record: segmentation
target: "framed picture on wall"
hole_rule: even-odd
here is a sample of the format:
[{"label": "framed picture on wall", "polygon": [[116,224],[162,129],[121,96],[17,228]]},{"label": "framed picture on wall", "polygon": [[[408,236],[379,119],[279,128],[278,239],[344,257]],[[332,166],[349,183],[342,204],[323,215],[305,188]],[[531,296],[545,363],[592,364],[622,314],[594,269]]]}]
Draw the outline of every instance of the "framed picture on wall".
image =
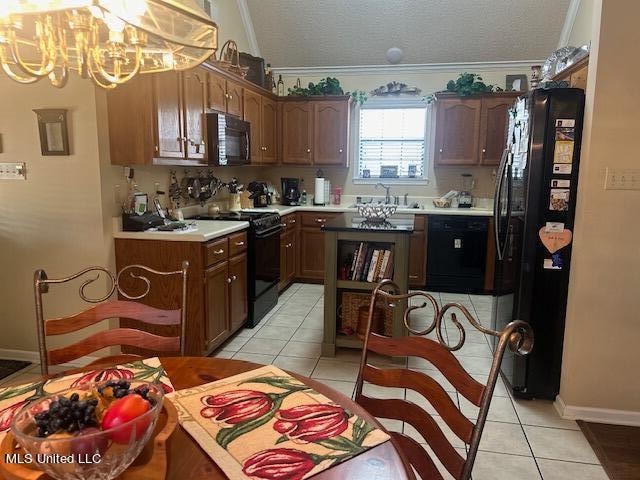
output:
[{"label": "framed picture on wall", "polygon": [[67,122],[67,109],[33,109],[37,116],[41,151],[42,156],[59,156],[70,155]]},{"label": "framed picture on wall", "polygon": [[521,74],[523,75],[506,75],[506,85],[505,91],[528,91],[527,79],[527,75]]}]

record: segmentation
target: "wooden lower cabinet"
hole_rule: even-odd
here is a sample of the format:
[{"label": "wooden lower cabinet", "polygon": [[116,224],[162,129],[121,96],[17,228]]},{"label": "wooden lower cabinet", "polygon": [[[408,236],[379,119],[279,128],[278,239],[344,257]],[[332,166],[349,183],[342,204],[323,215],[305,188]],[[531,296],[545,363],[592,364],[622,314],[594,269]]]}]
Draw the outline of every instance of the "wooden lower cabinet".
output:
[{"label": "wooden lower cabinet", "polygon": [[290,231],[281,235],[280,252],[280,281],[278,285],[279,292],[283,290],[295,279],[296,275],[297,244],[296,237],[296,232]]},{"label": "wooden lower cabinet", "polygon": [[[185,355],[198,356],[209,354],[240,328],[247,318],[248,308],[246,241],[243,232],[205,242],[120,239],[115,239],[116,267],[118,271],[128,265],[140,264],[162,271],[179,270],[183,259],[189,262],[187,281]],[[150,294],[140,301],[155,307],[169,309],[178,307],[181,299],[181,282],[150,276],[151,286]],[[150,326],[144,325],[144,329],[152,333],[163,335],[175,335],[178,331],[176,327]],[[140,294],[140,283],[123,278],[123,286],[131,284],[133,294]],[[141,328],[140,324],[134,320],[120,319],[120,325]],[[127,347],[124,352],[150,355],[154,352],[143,352],[133,347]]]},{"label": "wooden lower cabinet", "polygon": [[229,301],[228,266],[228,262],[224,261],[206,269],[204,274],[205,282],[205,333],[206,349],[216,346],[229,336],[230,332],[228,317]]},{"label": "wooden lower cabinet", "polygon": [[243,325],[247,319],[248,311],[248,295],[247,284],[248,280],[247,273],[247,256],[244,252],[243,254],[230,258],[228,262],[228,271],[231,281],[229,284],[229,318],[231,331],[235,331]]},{"label": "wooden lower cabinet", "polygon": [[409,286],[416,288],[424,288],[426,284],[426,216],[422,215],[416,215],[414,222],[414,232],[410,237],[409,256],[410,260],[409,265]]},{"label": "wooden lower cabinet", "polygon": [[327,221],[342,215],[342,213],[330,213],[300,212],[300,222],[301,226],[299,238],[299,259],[297,276],[303,280],[320,281],[324,280],[324,260],[325,248],[324,233],[321,229],[322,225]]}]

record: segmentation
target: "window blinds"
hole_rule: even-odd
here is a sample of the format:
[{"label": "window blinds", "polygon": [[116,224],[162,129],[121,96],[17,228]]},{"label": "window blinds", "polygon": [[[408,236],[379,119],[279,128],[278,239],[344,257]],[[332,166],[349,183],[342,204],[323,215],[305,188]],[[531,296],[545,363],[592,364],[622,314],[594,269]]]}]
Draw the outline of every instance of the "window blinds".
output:
[{"label": "window blinds", "polygon": [[415,166],[415,178],[424,178],[425,125],[426,109],[422,106],[411,108],[363,108],[360,112],[358,177],[363,179],[363,170],[368,169],[371,177],[379,177],[381,165],[398,166],[398,177],[409,177],[409,166]]}]

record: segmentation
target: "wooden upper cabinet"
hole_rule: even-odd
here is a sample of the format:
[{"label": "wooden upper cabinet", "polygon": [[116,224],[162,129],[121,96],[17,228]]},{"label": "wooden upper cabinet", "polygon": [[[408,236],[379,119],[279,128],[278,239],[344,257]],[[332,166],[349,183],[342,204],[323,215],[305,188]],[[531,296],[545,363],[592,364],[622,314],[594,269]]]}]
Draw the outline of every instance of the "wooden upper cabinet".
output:
[{"label": "wooden upper cabinet", "polygon": [[185,126],[187,150],[187,157],[198,159],[204,158],[205,146],[205,123],[204,119],[205,105],[206,72],[196,69],[192,69],[184,72],[183,81]]},{"label": "wooden upper cabinet", "polygon": [[260,164],[262,155],[262,145],[261,138],[262,124],[261,120],[262,108],[262,100],[259,94],[246,90],[244,95],[243,104],[244,115],[243,117],[245,121],[250,123],[250,143],[251,163]]},{"label": "wooden upper cabinet", "polygon": [[154,79],[151,75],[138,75],[124,86],[109,91],[107,98],[108,106],[108,118],[111,164],[118,165],[125,165],[146,164],[157,152],[155,124],[153,87]]},{"label": "wooden upper cabinet", "polygon": [[208,101],[207,108],[222,112],[226,112],[227,104],[227,99],[226,80],[222,77],[213,73],[208,73]]},{"label": "wooden upper cabinet", "polygon": [[278,111],[276,102],[266,97],[262,97],[261,108],[262,112],[261,119],[261,132],[262,162],[264,164],[274,164],[278,161],[277,150],[278,143],[277,136],[277,113]]},{"label": "wooden upper cabinet", "polygon": [[227,81],[227,113],[238,117],[242,117],[243,111],[243,89],[240,85],[230,81]]},{"label": "wooden upper cabinet", "polygon": [[349,121],[349,116],[350,110],[348,101],[319,101],[314,103],[314,142],[315,150],[313,160],[314,164],[323,165],[348,165]]},{"label": "wooden upper cabinet", "polygon": [[183,118],[182,97],[181,78],[179,72],[163,72],[155,76],[155,81],[154,96],[156,108],[157,122],[157,134],[158,156],[172,158],[181,158],[185,156],[185,139],[183,127]]},{"label": "wooden upper cabinet", "polygon": [[482,102],[480,129],[479,159],[481,165],[499,165],[506,143],[506,136],[508,121],[508,111],[513,103],[514,97],[483,97]]},{"label": "wooden upper cabinet", "polygon": [[437,102],[435,156],[435,165],[473,165],[478,163],[477,157],[479,140],[478,130],[481,114],[481,106],[482,102],[480,98],[468,98],[462,99],[457,97],[438,99]]},{"label": "wooden upper cabinet", "polygon": [[282,107],[282,163],[286,164],[309,165],[313,163],[313,123],[313,103],[308,101],[297,101],[293,102],[285,102]]}]

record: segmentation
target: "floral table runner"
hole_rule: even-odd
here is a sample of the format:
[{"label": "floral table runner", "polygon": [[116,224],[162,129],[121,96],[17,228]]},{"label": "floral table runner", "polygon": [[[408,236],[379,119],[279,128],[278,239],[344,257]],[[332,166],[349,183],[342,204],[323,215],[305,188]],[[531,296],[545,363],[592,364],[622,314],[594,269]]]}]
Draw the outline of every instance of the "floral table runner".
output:
[{"label": "floral table runner", "polygon": [[255,479],[274,480],[296,480],[305,479],[388,440],[387,434],[279,369],[270,365],[218,381],[192,388],[178,391],[168,395],[178,410],[180,423],[219,466],[231,480]]},{"label": "floral table runner", "polygon": [[69,388],[76,387],[85,383],[120,379],[152,382],[161,384],[166,393],[173,392],[174,388],[166,375],[165,371],[158,358],[154,357],[104,369],[98,369],[76,374],[14,386],[0,388],[0,443],[9,429],[14,415],[27,403],[40,398]]}]

